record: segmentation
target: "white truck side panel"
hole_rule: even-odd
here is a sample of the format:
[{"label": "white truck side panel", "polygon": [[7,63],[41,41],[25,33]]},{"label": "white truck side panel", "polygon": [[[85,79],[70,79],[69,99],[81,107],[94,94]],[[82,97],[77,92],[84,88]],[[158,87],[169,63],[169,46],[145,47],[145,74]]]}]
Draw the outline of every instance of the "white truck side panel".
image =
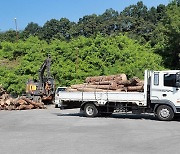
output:
[{"label": "white truck side panel", "polygon": [[[60,91],[59,94],[59,101],[85,101],[83,102],[89,101],[93,101],[98,103],[99,104],[106,104],[106,102],[129,102],[136,103],[138,105],[142,106],[146,106],[145,97],[144,93],[142,92],[72,92]],[[57,101],[56,104],[58,103]]]}]

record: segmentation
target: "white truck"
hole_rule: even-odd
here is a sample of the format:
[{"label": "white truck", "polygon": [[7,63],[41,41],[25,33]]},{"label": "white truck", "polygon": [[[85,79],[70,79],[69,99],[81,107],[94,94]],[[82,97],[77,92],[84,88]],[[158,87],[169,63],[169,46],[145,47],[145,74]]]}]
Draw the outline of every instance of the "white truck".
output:
[{"label": "white truck", "polygon": [[180,113],[180,70],[156,71],[150,71],[146,70],[144,77],[144,92],[114,92],[110,91],[104,92],[68,92],[65,87],[61,87],[57,88],[55,99],[56,108],[57,107],[64,109],[80,108],[84,113],[88,117],[94,117],[100,114],[106,116],[110,115],[115,111],[122,111],[127,112],[131,111],[135,114],[146,113],[153,113],[160,120],[168,121],[173,119],[176,114]]}]

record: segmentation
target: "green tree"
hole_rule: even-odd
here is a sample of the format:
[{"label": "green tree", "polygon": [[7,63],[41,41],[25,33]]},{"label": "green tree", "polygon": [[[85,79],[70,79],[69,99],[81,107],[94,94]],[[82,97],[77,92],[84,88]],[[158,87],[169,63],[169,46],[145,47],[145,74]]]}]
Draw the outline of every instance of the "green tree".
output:
[{"label": "green tree", "polygon": [[22,31],[22,36],[23,38],[27,38],[31,36],[38,36],[41,31],[41,27],[36,23],[30,22],[25,28],[23,32]]},{"label": "green tree", "polygon": [[2,41],[16,42],[17,40],[17,34],[19,37],[19,33],[18,31],[18,35],[15,30],[9,30],[3,33],[1,33],[1,41]]},{"label": "green tree", "polygon": [[172,69],[179,69],[180,67],[180,62],[179,58],[180,50],[180,43],[179,45],[180,39],[180,7],[177,2],[178,1],[172,1],[168,6],[166,11],[166,15],[162,21],[163,22],[160,22],[158,26],[154,32],[154,38],[156,38],[156,42],[152,42],[157,45],[155,45],[157,53],[158,53],[163,56],[165,63],[165,65]]},{"label": "green tree", "polygon": [[84,17],[79,19],[78,24],[78,28],[77,28],[79,36],[80,35],[82,35],[88,37],[93,35],[97,33],[97,29],[96,29],[98,24],[97,21],[97,15],[93,14],[93,15],[84,16]]}]

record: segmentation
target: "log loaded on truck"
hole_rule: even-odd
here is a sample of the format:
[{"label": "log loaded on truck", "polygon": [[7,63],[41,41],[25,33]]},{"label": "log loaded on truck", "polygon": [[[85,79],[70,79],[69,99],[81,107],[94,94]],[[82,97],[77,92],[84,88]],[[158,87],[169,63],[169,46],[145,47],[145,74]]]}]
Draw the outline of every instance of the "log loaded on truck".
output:
[{"label": "log loaded on truck", "polygon": [[146,70],[144,76],[144,88],[143,92],[126,92],[108,91],[98,92],[100,91],[88,92],[83,92],[78,91],[74,92],[68,92],[65,87],[59,87],[56,92],[55,101],[56,107],[63,109],[80,108],[84,113],[88,117],[94,117],[100,114],[105,115],[111,115],[115,110],[120,111],[131,112],[135,114],[148,113],[154,113],[155,117],[156,117],[160,120],[168,121],[173,119],[176,114],[180,113],[180,70],[158,71],[152,71]]}]

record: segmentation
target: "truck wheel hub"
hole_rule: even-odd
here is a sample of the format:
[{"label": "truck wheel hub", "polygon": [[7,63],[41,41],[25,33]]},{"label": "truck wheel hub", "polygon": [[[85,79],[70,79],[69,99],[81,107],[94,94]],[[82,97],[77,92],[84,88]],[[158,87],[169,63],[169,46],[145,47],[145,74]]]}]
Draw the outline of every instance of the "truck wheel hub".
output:
[{"label": "truck wheel hub", "polygon": [[89,105],[86,109],[86,113],[89,115],[93,115],[94,111],[95,110],[91,107]]},{"label": "truck wheel hub", "polygon": [[168,109],[162,109],[160,112],[161,117],[165,118],[169,117],[170,113]]}]

